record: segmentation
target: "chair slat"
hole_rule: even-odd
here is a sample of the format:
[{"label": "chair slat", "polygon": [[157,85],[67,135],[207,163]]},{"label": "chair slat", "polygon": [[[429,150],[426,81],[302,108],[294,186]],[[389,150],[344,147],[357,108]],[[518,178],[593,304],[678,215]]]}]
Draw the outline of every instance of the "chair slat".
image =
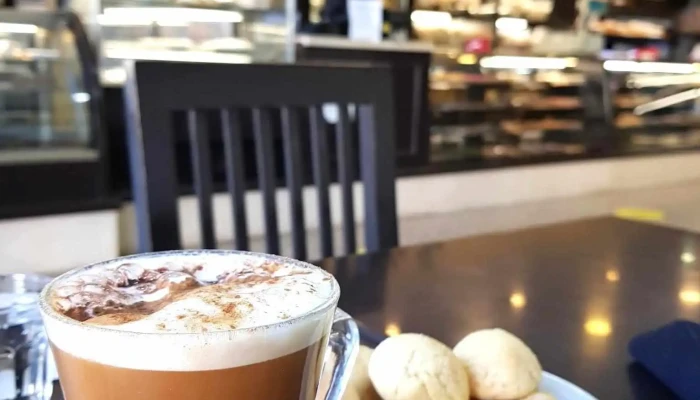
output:
[{"label": "chair slat", "polygon": [[[127,83],[125,87],[129,151],[134,201],[138,217],[139,251],[165,250],[181,248],[177,203],[179,189],[176,162],[176,137],[189,135],[191,140],[194,183],[200,202],[203,246],[213,247],[216,243],[212,198],[212,180],[219,167],[206,129],[222,127],[226,181],[231,197],[236,248],[249,249],[249,233],[245,192],[249,185],[248,179],[257,179],[262,199],[268,253],[280,253],[280,243],[276,203],[277,167],[277,119],[281,116],[286,126],[281,132],[287,186],[290,190],[294,255],[303,259],[309,252],[302,233],[305,209],[302,205],[304,185],[310,171],[317,192],[318,222],[322,256],[333,256],[334,248],[330,183],[336,176],[336,165],[329,161],[337,151],[338,162],[337,175],[342,196],[343,253],[356,251],[355,239],[362,239],[368,251],[387,249],[398,244],[394,179],[396,156],[393,77],[394,69],[388,66],[312,65],[283,65],[269,64],[235,65],[150,61],[127,62]],[[363,185],[364,232],[353,232],[354,210],[352,188],[356,179]],[[330,133],[320,104],[340,103],[339,125]],[[219,110],[216,120],[202,119],[203,114],[185,111],[186,123],[173,123],[181,110]],[[357,104],[359,135],[349,120],[344,104]],[[273,107],[287,107],[279,116]],[[255,155],[255,165],[249,165],[251,154]],[[327,142],[336,139],[336,145]]]},{"label": "chair slat", "polygon": [[391,102],[385,98],[380,98],[374,105],[364,104],[358,106],[359,145],[360,153],[360,173],[364,190],[364,198],[365,220],[372,223],[365,223],[365,246],[368,252],[394,247],[398,244],[394,173],[395,155],[393,131],[393,122],[383,116],[391,113]]},{"label": "chair slat", "polygon": [[263,203],[265,224],[266,252],[273,254],[279,254],[280,250],[277,213],[276,206],[276,196],[273,142],[271,124],[271,110],[264,108],[253,108],[253,124],[255,139],[256,156],[259,187],[263,198]]},{"label": "chair slat", "polygon": [[159,104],[149,101],[148,95],[155,91],[149,90],[140,92],[133,77],[126,82],[124,100],[126,109],[132,111],[127,119],[127,139],[131,177],[131,184],[138,228],[138,252],[147,252],[179,249],[181,247],[177,203],[177,178],[175,172],[175,157],[171,115],[169,110],[161,108]]},{"label": "chair slat", "polygon": [[293,254],[295,258],[303,260],[307,259],[307,250],[304,217],[303,199],[302,195],[303,185],[301,151],[299,132],[299,119],[298,110],[293,107],[281,107],[283,144],[286,176],[286,181],[290,199],[292,239]]},{"label": "chair slat", "polygon": [[241,132],[240,113],[238,110],[228,110],[224,109],[220,113],[226,170],[226,181],[229,192],[231,196],[235,243],[235,248],[239,250],[249,250],[249,245],[245,199],[245,189],[243,153],[243,144]]},{"label": "chair slat", "polygon": [[201,244],[202,248],[216,248],[216,244],[213,219],[212,202],[212,188],[211,157],[210,153],[208,129],[206,121],[206,116],[203,112],[195,110],[187,110],[188,131],[190,143],[194,189],[198,199],[198,206],[200,226]]},{"label": "chair slat", "polygon": [[313,176],[317,192],[319,229],[320,233],[321,253],[323,257],[331,257],[333,254],[333,235],[331,221],[329,194],[329,167],[328,148],[324,117],[320,106],[311,106],[309,115],[310,119],[312,155],[312,164]]},{"label": "chair slat", "polygon": [[343,227],[345,251],[346,254],[352,254],[356,252],[356,238],[354,216],[353,184],[355,168],[353,139],[348,113],[348,105],[344,103],[338,104],[339,116],[338,122],[336,126],[336,141],[338,165],[338,180],[341,190]]}]

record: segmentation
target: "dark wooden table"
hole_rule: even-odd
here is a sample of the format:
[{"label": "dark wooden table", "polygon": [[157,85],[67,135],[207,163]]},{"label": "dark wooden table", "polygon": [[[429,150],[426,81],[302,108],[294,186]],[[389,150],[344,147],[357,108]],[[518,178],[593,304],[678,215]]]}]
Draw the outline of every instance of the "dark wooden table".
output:
[{"label": "dark wooden table", "polygon": [[696,251],[700,252],[700,236],[679,230],[609,218],[601,218],[514,232],[468,238],[441,243],[395,249],[380,253],[323,261],[321,265],[336,275],[341,285],[341,306],[370,329],[379,332],[420,332],[434,337],[452,346],[469,332],[480,328],[501,327],[519,336],[534,349],[546,370],[578,384],[600,399],[676,399],[670,392],[638,365],[632,364],[627,352],[628,341],[634,336],[679,318],[696,319],[700,316],[700,261],[694,261]]},{"label": "dark wooden table", "polygon": [[[700,251],[700,236],[679,230],[609,218],[600,218],[515,232],[469,238],[440,243],[401,248],[379,253],[322,261],[321,265],[336,275],[342,287],[341,306],[368,328],[377,332],[421,332],[432,336],[451,346],[469,332],[480,328],[501,327],[521,337],[533,348],[546,370],[574,382],[602,400],[663,400],[676,398],[643,369],[632,363],[627,353],[627,342],[635,335],[679,318],[698,320],[700,316],[700,261],[693,260]],[[53,399],[63,399],[59,392]]]}]

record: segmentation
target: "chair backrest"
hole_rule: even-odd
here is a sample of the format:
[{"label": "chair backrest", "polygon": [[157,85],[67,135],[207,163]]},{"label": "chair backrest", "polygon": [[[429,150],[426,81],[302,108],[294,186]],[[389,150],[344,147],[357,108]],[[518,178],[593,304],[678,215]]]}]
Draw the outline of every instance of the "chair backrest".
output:
[{"label": "chair backrest", "polygon": [[[256,176],[263,203],[266,252],[279,254],[280,246],[276,200],[276,181],[273,119],[280,118],[284,165],[284,180],[289,193],[293,257],[307,259],[306,234],[302,196],[305,162],[309,153],[313,182],[317,189],[318,217],[322,257],[333,256],[333,231],[329,193],[331,174],[329,140],[322,111],[322,104],[337,103],[338,117],[335,132],[337,171],[342,201],[342,223],[345,252],[349,254],[356,252],[355,213],[352,188],[356,170],[355,159],[359,152],[359,179],[364,187],[365,245],[369,252],[398,245],[394,176],[395,160],[392,92],[390,69],[377,66],[323,65],[243,65],[139,61],[129,64],[125,96],[132,185],[139,233],[139,251],[157,251],[181,248],[177,205],[178,185],[173,128],[173,113],[186,112],[194,190],[197,195],[202,247],[216,248],[212,204],[212,134],[207,113],[215,111],[218,115],[224,153],[226,185],[232,201],[235,247],[241,250],[249,250],[247,218],[244,196],[246,190],[243,143],[246,132],[242,120],[244,116],[252,119]],[[357,139],[353,138],[348,104],[356,105],[357,114]],[[301,118],[308,119],[309,137],[303,137]],[[310,149],[303,148],[303,143],[310,143]]]}]

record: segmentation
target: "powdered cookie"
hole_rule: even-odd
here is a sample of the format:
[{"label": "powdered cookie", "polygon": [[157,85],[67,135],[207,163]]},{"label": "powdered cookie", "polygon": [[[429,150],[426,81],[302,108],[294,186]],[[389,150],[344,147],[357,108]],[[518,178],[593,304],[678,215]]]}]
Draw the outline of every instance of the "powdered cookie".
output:
[{"label": "powdered cookie", "polygon": [[523,400],[556,400],[555,397],[550,394],[541,392],[536,392],[522,399]]},{"label": "powdered cookie", "polygon": [[357,392],[361,400],[382,400],[376,392],[369,377],[368,367],[370,358],[374,350],[371,349],[365,346],[361,346],[358,353],[350,379],[349,385],[353,387]]},{"label": "powdered cookie", "polygon": [[460,341],[454,349],[455,355],[463,362],[467,369],[472,396],[480,399],[499,400],[510,400],[524,397],[536,391],[542,375],[542,369],[534,353],[519,339],[513,335],[501,329],[492,329],[473,332]]},{"label": "powdered cookie", "polygon": [[369,376],[379,395],[385,400],[462,400],[469,399],[470,394],[468,377],[464,367],[448,347],[433,338],[418,334],[402,334],[383,341],[375,350],[371,357],[369,365]]}]

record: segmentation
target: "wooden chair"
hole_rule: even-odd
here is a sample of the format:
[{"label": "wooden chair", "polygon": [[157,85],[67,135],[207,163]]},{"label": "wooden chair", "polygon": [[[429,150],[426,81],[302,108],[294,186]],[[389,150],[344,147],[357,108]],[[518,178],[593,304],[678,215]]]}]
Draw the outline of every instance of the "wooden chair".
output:
[{"label": "wooden chair", "polygon": [[[342,201],[342,229],[346,254],[356,253],[355,214],[352,192],[357,157],[359,161],[359,179],[364,186],[365,246],[370,252],[398,245],[394,175],[395,155],[391,77],[389,68],[374,66],[323,65],[243,65],[138,61],[129,64],[125,96],[131,176],[139,235],[139,251],[157,251],[181,248],[177,204],[179,192],[173,134],[173,113],[185,111],[190,145],[194,191],[197,195],[202,248],[216,248],[212,206],[212,135],[222,135],[226,186],[232,202],[235,248],[249,250],[246,209],[244,199],[246,188],[242,145],[245,129],[241,123],[244,113],[251,113],[257,183],[263,200],[266,252],[280,253],[280,245],[275,194],[277,184],[275,176],[273,119],[280,118],[284,165],[284,184],[289,192],[293,257],[307,259],[306,234],[302,196],[304,180],[304,163],[309,153],[313,181],[318,193],[318,216],[322,257],[333,256],[333,229],[330,210],[329,191],[332,170],[336,170]],[[335,133],[337,168],[331,168],[329,142],[321,105],[334,102],[339,112]],[[355,104],[357,111],[357,138],[353,137],[347,104]],[[205,116],[213,110],[217,113],[221,132],[211,132],[211,121]],[[300,123],[308,115],[308,136]],[[302,143],[310,143],[310,149],[305,149]]]}]

